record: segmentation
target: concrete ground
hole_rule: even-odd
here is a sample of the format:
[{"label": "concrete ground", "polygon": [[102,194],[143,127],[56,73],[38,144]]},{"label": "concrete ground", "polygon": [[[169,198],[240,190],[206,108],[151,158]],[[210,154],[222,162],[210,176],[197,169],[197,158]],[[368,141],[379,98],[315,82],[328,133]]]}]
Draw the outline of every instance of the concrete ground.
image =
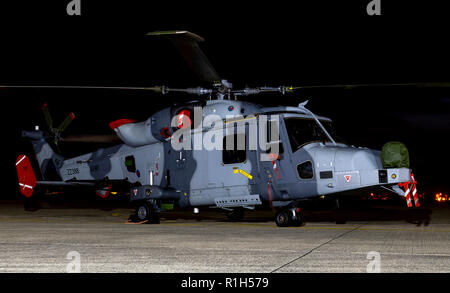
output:
[{"label": "concrete ground", "polygon": [[201,215],[193,216],[191,212],[166,214],[159,225],[127,223],[127,218],[132,212],[130,208],[110,209],[77,209],[59,208],[43,209],[27,213],[19,203],[0,203],[0,272],[65,272],[67,268],[73,268],[79,254],[80,272],[245,272],[254,273],[283,272],[365,272],[369,269],[378,269],[382,272],[450,272],[450,212],[448,208],[436,207],[420,211],[425,217],[417,216],[418,211],[411,212],[403,208],[383,208],[367,210],[363,213],[347,212],[347,224],[337,224],[332,221],[333,215],[326,211],[306,212],[307,225],[296,228],[278,228],[272,220],[272,213],[254,212],[242,222],[226,222],[224,216],[211,211],[201,211]]}]

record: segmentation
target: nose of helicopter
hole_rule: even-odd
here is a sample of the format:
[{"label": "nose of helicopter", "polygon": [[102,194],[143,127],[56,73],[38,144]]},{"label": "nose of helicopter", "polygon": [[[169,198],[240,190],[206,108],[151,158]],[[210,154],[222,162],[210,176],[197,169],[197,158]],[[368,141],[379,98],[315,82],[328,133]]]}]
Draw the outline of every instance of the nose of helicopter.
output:
[{"label": "nose of helicopter", "polygon": [[380,151],[373,150],[365,148],[348,147],[322,146],[312,148],[309,152],[312,156],[316,166],[320,171],[331,170],[336,172],[382,169],[382,165],[380,155]]},{"label": "nose of helicopter", "polygon": [[349,171],[356,170],[358,171],[365,170],[382,169],[382,165],[379,151],[363,148],[344,148],[336,150],[335,155],[335,171]]},{"label": "nose of helicopter", "polygon": [[364,148],[343,146],[320,145],[310,149],[309,153],[314,161],[315,171],[317,175],[317,192],[320,194],[327,194],[383,184],[393,184],[408,181],[410,169],[406,168],[383,168],[380,151]]}]

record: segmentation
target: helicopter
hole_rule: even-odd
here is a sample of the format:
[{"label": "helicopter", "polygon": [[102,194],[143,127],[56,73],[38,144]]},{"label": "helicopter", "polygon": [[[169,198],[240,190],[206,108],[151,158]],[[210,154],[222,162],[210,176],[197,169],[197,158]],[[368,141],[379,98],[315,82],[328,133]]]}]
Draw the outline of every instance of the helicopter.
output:
[{"label": "helicopter", "polygon": [[[188,31],[159,31],[147,35],[167,38],[174,44],[201,80],[209,83],[211,87],[173,88],[163,86],[141,87],[102,87],[82,86],[77,88],[141,90],[152,91],[163,95],[174,92],[199,96],[200,99],[170,106],[156,112],[146,120],[139,122],[126,118],[112,121],[109,125],[121,142],[115,146],[104,148],[72,158],[65,158],[59,153],[57,145],[61,138],[61,134],[75,117],[73,112],[55,129],[46,104],[42,108],[49,131],[41,131],[37,125],[35,130],[22,132],[22,136],[29,139],[33,146],[42,180],[37,180],[29,157],[24,154],[18,156],[16,163],[20,192],[27,197],[31,197],[36,186],[87,186],[95,189],[98,195],[105,198],[116,188],[126,186],[130,192],[130,200],[137,207],[133,219],[138,222],[159,223],[159,213],[167,207],[192,208],[197,212],[199,207],[215,208],[226,213],[230,220],[242,220],[246,210],[250,211],[260,207],[269,207],[276,211],[275,220],[277,227],[300,226],[304,224],[302,204],[306,201],[323,196],[332,196],[343,192],[363,190],[369,188],[384,188],[406,198],[408,206],[419,206],[415,180],[409,165],[408,153],[400,143],[389,144],[381,151],[360,147],[350,146],[340,141],[334,132],[333,121],[329,118],[317,115],[306,107],[307,100],[295,106],[266,107],[236,98],[264,93],[287,94],[306,87],[281,86],[234,89],[232,83],[220,77],[198,45],[205,39]],[[73,88],[73,86],[1,86],[8,88],[20,87],[29,88]],[[387,154],[400,159],[390,165],[384,158]]]}]

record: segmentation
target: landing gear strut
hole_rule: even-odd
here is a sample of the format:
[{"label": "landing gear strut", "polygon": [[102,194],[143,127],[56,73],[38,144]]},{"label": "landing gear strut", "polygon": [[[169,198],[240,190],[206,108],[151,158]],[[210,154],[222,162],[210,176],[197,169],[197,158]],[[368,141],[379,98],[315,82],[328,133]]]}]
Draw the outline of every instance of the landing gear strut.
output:
[{"label": "landing gear strut", "polygon": [[147,221],[147,223],[158,224],[160,223],[159,214],[159,212],[150,204],[146,202],[142,202],[137,205],[135,216],[137,222]]},{"label": "landing gear strut", "polygon": [[342,209],[341,205],[339,201],[339,197],[336,197],[335,201],[336,203],[335,207],[336,217],[336,224],[346,224],[345,216],[342,210]]},{"label": "landing gear strut", "polygon": [[304,224],[303,217],[303,213],[300,207],[295,207],[281,210],[276,214],[275,221],[278,227],[287,227],[291,226],[298,227],[303,225]]},{"label": "landing gear strut", "polygon": [[242,208],[235,208],[234,210],[227,214],[228,221],[234,221],[232,222],[242,221],[244,217],[244,209]]}]

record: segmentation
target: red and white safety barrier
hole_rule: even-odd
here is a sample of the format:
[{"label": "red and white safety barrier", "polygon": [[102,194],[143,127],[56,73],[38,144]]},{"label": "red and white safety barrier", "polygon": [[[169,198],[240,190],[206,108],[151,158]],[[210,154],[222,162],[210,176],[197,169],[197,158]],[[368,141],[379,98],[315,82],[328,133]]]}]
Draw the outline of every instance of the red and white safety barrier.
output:
[{"label": "red and white safety barrier", "polygon": [[418,193],[417,192],[416,186],[417,182],[416,182],[413,174],[411,173],[412,190],[412,193],[414,201],[414,205],[417,207],[419,207],[420,206]]},{"label": "red and white safety barrier", "polygon": [[411,172],[410,179],[410,181],[398,184],[399,186],[404,188],[405,189],[405,193],[404,195],[406,199],[407,205],[409,207],[413,207],[412,200],[411,198],[413,198],[415,207],[420,207],[419,197],[417,191],[416,187],[417,181],[416,182],[414,176]]}]

